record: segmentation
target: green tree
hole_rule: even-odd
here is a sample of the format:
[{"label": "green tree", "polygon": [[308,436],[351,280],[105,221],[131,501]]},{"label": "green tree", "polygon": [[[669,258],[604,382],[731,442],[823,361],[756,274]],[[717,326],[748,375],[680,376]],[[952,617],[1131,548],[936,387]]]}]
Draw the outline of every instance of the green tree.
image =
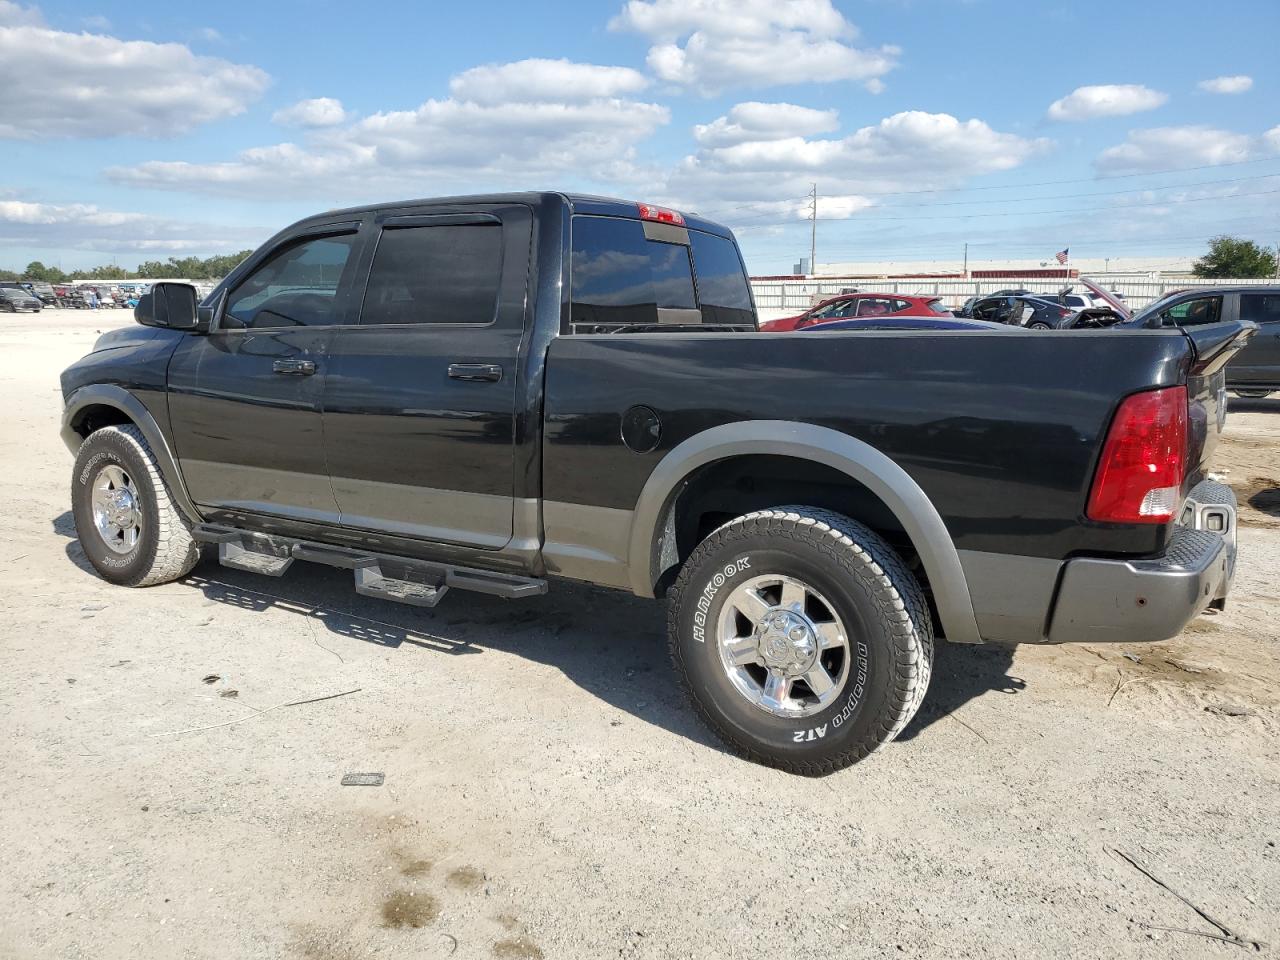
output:
[{"label": "green tree", "polygon": [[55,267],[48,267],[38,261],[31,262],[22,274],[0,269],[0,279],[11,280],[24,279],[55,283],[73,280],[171,279],[220,280],[252,253],[250,249],[236,253],[202,258],[191,256],[181,258],[171,257],[166,261],[149,261],[141,263],[133,272],[114,265],[103,265],[87,270],[77,270],[67,275]]},{"label": "green tree", "polygon": [[28,280],[49,283],[61,282],[64,278],[63,272],[56,267],[46,266],[40,261],[31,261],[23,272],[23,278]]},{"label": "green tree", "polygon": [[1268,278],[1274,276],[1276,271],[1276,254],[1252,241],[1224,235],[1211,238],[1209,252],[1194,263],[1193,270],[1196,276],[1206,278]]}]

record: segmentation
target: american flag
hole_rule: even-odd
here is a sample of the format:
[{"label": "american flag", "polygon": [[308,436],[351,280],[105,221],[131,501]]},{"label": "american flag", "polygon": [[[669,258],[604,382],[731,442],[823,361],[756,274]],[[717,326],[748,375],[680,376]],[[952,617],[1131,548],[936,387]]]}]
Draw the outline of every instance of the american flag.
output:
[{"label": "american flag", "polygon": [[1055,254],[1055,259],[1060,266],[1068,262],[1069,256],[1069,248],[1064,248],[1063,250]]}]

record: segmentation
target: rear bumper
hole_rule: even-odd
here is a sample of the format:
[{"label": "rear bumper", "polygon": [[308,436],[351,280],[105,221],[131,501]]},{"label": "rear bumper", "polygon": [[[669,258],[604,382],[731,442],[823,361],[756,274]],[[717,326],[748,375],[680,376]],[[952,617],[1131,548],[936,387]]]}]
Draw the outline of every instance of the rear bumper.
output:
[{"label": "rear bumper", "polygon": [[1163,556],[1144,560],[1072,559],[1065,563],[1048,633],[1049,643],[1095,641],[1155,642],[1173,637],[1207,607],[1223,607],[1233,579],[1236,559],[1236,496],[1227,486],[1207,480],[1196,487],[1187,500],[1180,520]]}]

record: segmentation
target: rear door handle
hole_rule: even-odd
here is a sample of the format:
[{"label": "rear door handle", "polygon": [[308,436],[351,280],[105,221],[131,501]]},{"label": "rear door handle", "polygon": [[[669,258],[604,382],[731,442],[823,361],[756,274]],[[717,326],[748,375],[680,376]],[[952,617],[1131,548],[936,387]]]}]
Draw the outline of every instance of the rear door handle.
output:
[{"label": "rear door handle", "polygon": [[502,374],[502,367],[497,364],[475,364],[453,363],[448,366],[448,377],[452,379],[471,381],[494,382],[500,381]]},{"label": "rear door handle", "polygon": [[273,361],[272,369],[274,373],[283,375],[300,376],[311,376],[317,371],[315,361],[294,359],[282,359]]}]

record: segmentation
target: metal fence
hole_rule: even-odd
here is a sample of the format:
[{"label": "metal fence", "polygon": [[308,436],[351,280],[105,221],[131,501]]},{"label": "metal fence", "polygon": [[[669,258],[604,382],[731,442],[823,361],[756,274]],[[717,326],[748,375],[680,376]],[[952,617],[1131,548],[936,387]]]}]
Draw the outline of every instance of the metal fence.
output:
[{"label": "metal fence", "polygon": [[[805,309],[818,300],[839,294],[842,290],[855,289],[861,292],[889,293],[919,296],[941,297],[948,308],[957,308],[971,297],[990,294],[1003,289],[1022,288],[1045,293],[1055,292],[1069,282],[1076,293],[1086,293],[1085,287],[1077,281],[1035,279],[957,280],[907,279],[901,280],[884,280],[823,278],[814,280],[752,280],[752,287],[758,309],[764,314]],[[1136,310],[1172,291],[1200,286],[1241,285],[1275,282],[1264,279],[1178,279],[1118,278],[1094,278],[1100,287],[1123,294],[1129,307]]]}]

